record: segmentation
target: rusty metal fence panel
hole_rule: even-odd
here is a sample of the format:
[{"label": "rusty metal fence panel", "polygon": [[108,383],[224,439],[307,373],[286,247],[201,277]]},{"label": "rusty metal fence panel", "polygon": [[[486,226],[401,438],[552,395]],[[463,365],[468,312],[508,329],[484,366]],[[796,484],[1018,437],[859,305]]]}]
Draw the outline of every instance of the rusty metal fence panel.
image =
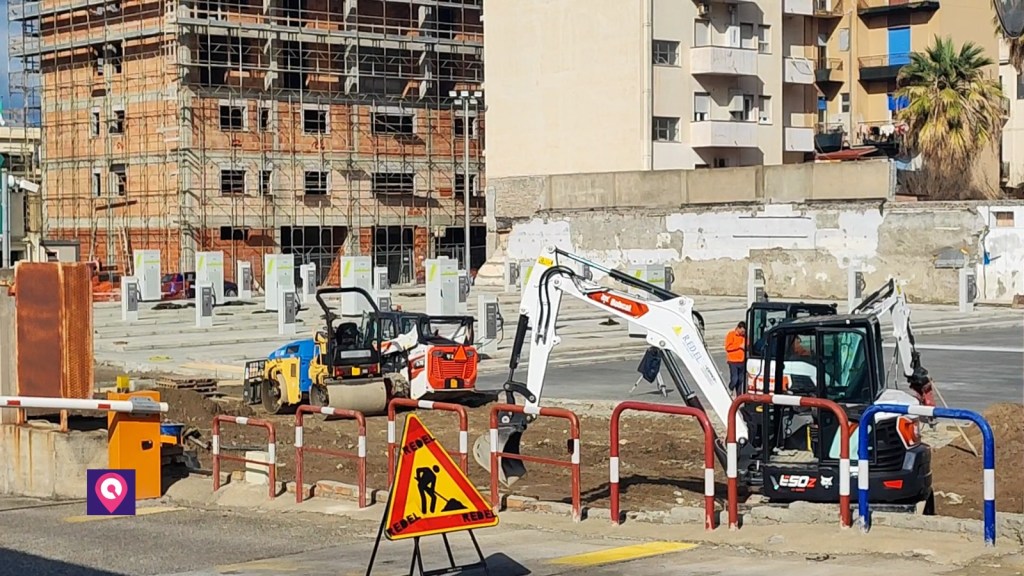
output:
[{"label": "rusty metal fence panel", "polygon": [[19,262],[15,270],[18,394],[22,396],[72,398],[84,399],[92,397],[94,369],[93,342],[93,312],[91,272],[87,265],[78,263],[31,263]]}]

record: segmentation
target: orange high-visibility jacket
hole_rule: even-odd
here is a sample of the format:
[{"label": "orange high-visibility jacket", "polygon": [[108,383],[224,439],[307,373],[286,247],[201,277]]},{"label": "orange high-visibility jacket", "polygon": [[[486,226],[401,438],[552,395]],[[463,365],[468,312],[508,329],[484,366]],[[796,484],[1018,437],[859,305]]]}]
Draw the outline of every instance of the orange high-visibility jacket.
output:
[{"label": "orange high-visibility jacket", "polygon": [[745,337],[741,335],[734,329],[727,334],[725,341],[725,349],[727,353],[727,363],[742,363],[745,359]]}]

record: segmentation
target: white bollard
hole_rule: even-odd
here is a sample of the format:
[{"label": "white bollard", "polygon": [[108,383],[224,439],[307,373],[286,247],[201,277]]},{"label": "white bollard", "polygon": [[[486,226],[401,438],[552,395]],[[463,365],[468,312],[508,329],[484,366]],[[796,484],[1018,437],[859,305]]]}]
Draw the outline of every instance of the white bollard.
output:
[{"label": "white bollard", "polygon": [[220,303],[224,302],[224,263],[223,252],[219,251],[211,251],[207,252],[197,252],[195,265],[196,283],[209,283],[213,286],[216,302]]},{"label": "white bollard", "polygon": [[959,269],[959,312],[964,313],[972,313],[974,310],[974,306],[977,299],[978,293],[976,278],[976,273],[973,269],[965,268]]},{"label": "white bollard", "polygon": [[[345,256],[340,258],[341,275],[340,286],[345,287],[360,287],[372,296],[373,268],[371,258],[367,256]],[[362,295],[355,293],[347,293],[342,295],[341,302],[341,314],[347,316],[360,316],[365,312],[369,311],[369,304]]]},{"label": "white bollard", "polygon": [[478,302],[476,326],[474,330],[477,350],[481,354],[492,356],[496,354],[498,346],[500,309],[497,296],[492,294],[478,294]]},{"label": "white bollard", "polygon": [[159,301],[162,297],[161,259],[159,250],[135,250],[133,253],[134,275],[138,280],[141,301]]},{"label": "white bollard", "polygon": [[280,291],[281,302],[278,311],[278,323],[279,335],[292,335],[296,334],[296,319],[298,311],[298,299],[294,286]]},{"label": "white bollard", "polygon": [[747,295],[747,304],[748,308],[755,302],[766,301],[766,282],[762,266],[758,264],[748,264]]},{"label": "white bollard", "polygon": [[283,289],[294,289],[295,285],[294,278],[295,270],[293,254],[265,254],[264,259],[264,271],[265,311],[278,311],[281,300],[280,294]]},{"label": "white bollard", "polygon": [[252,267],[250,262],[244,261],[236,261],[236,279],[238,299],[252,299],[253,282]]}]

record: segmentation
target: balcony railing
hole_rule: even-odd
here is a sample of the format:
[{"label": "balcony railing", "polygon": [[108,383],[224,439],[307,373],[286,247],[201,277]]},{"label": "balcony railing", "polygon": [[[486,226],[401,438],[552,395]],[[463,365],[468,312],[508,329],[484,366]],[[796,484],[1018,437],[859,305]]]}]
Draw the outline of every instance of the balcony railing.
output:
[{"label": "balcony railing", "polygon": [[813,128],[809,127],[796,127],[788,126],[784,128],[784,149],[788,152],[813,152],[815,149],[815,132]]},{"label": "balcony railing", "polygon": [[814,14],[814,4],[815,0],[783,0],[783,10],[784,14],[799,15],[809,16]]},{"label": "balcony railing", "polygon": [[903,136],[907,129],[906,125],[901,122],[890,120],[862,122],[857,125],[857,140],[864,145],[887,147],[897,146],[901,144]]},{"label": "balcony railing", "polygon": [[784,82],[794,84],[814,84],[816,75],[815,70],[815,64],[813,60],[805,58],[798,58],[786,57],[784,60]]},{"label": "balcony railing", "polygon": [[821,57],[816,60],[815,69],[815,80],[820,83],[829,82],[839,82],[843,81],[842,73],[844,69],[844,60],[837,58],[831,58]]},{"label": "balcony railing", "polygon": [[696,45],[691,50],[691,74],[702,74],[740,76],[757,76],[757,61],[758,49],[729,46],[709,45]]},{"label": "balcony railing", "polygon": [[862,16],[884,15],[914,12],[928,12],[938,10],[940,4],[939,0],[858,0],[858,13]]},{"label": "balcony railing", "polygon": [[865,56],[858,58],[861,80],[891,80],[897,77],[900,69],[910,62],[910,53],[894,53],[890,54]]},{"label": "balcony railing", "polygon": [[711,120],[707,121],[695,121],[690,123],[690,145],[695,148],[721,147],[738,148],[753,148],[758,146],[757,129],[758,123],[754,121]]}]

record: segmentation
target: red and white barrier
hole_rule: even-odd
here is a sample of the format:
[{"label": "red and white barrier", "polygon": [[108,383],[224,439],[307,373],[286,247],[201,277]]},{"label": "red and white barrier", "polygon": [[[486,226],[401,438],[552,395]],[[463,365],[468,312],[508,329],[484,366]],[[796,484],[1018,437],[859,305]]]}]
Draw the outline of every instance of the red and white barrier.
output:
[{"label": "red and white barrier", "polygon": [[[220,489],[220,470],[221,460],[227,460],[269,466],[269,494],[271,499],[276,498],[276,432],[272,423],[268,421],[254,418],[219,415],[214,417],[212,428],[212,447],[214,492]],[[264,462],[233,456],[221,455],[220,450],[220,429],[221,423],[231,423],[243,426],[262,427],[268,431],[268,461]]]},{"label": "red and white barrier", "polygon": [[[359,508],[365,508],[367,499],[366,478],[366,426],[365,417],[361,412],[330,407],[318,407],[303,405],[296,410],[295,437],[296,459],[296,503],[303,503],[303,473],[304,453],[311,452],[343,458],[357,460],[357,481],[359,493]],[[304,446],[303,419],[303,414],[322,414],[328,416],[336,416],[356,420],[358,427],[358,447],[356,453]]]},{"label": "red and white barrier", "polygon": [[742,394],[733,400],[728,414],[727,449],[728,503],[730,530],[738,529],[738,454],[735,423],[738,409],[746,403],[810,407],[829,410],[836,416],[840,435],[839,486],[840,523],[843,528],[851,527],[850,492],[849,427],[847,415],[841,407],[834,402],[824,399],[781,394]]},{"label": "red and white barrier", "polygon": [[167,402],[156,402],[149,398],[137,397],[126,400],[105,400],[32,397],[0,396],[0,408],[69,410],[84,411],[98,411],[143,414],[154,414],[167,412],[170,408]]},{"label": "red and white barrier", "polygon": [[697,419],[704,433],[704,467],[705,525],[706,530],[713,530],[715,526],[714,512],[715,508],[714,498],[715,494],[714,473],[715,462],[714,441],[714,430],[705,412],[691,407],[656,404],[630,401],[617,404],[613,411],[610,423],[610,502],[612,523],[618,526],[620,515],[619,457],[619,423],[622,412],[627,410],[689,416]]},{"label": "red and white barrier", "polygon": [[388,405],[387,443],[388,463],[388,488],[390,488],[394,478],[396,462],[397,435],[395,423],[396,415],[396,408],[400,406],[411,408],[454,412],[458,414],[460,422],[459,439],[459,461],[461,469],[468,474],[468,414],[464,406],[454,404],[422,400],[414,400],[406,398],[393,398]]}]

